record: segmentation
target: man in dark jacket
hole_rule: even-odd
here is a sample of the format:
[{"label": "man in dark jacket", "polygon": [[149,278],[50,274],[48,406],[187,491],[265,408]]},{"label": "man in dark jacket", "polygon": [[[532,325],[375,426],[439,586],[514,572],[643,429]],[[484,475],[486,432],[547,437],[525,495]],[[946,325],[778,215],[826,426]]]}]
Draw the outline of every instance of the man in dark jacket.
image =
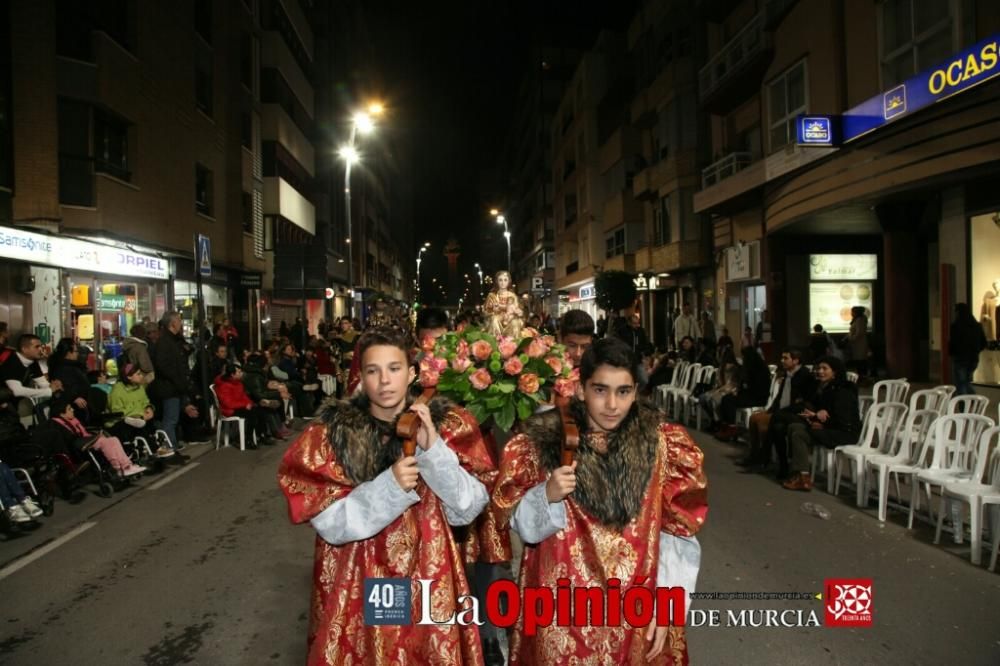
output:
[{"label": "man in dark jacket", "polygon": [[165,444],[176,451],[180,450],[177,433],[182,407],[190,418],[197,418],[197,411],[189,402],[191,393],[189,369],[185,342],[181,334],[182,324],[180,315],[175,311],[170,311],[164,315],[160,322],[160,334],[157,342],[153,348],[152,359],[157,377],[150,386],[150,397],[160,402],[161,429],[166,433],[169,441]]},{"label": "man in dark jacket", "polygon": [[[802,351],[790,348],[782,351],[781,360],[783,374],[775,397],[766,411],[751,415],[749,427],[750,452],[748,456],[741,464],[748,467],[765,468],[770,464],[772,447],[777,443],[784,443],[787,426],[791,423],[800,420],[799,414],[804,408],[806,400],[815,392],[815,378],[802,364]],[[777,450],[779,465],[779,475],[784,476],[787,472],[787,452],[784,446],[778,445]]]},{"label": "man in dark jacket", "polygon": [[953,377],[956,388],[956,395],[970,395],[975,393],[972,387],[972,378],[978,365],[980,352],[987,347],[987,341],[982,327],[972,314],[969,305],[965,303],[956,303],[955,308],[955,318],[950,327],[949,344],[949,355],[952,361]]}]

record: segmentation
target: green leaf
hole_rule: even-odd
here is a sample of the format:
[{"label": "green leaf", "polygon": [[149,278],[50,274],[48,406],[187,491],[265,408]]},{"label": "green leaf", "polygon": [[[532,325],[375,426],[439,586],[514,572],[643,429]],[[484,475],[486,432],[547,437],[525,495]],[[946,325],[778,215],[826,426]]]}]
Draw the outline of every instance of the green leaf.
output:
[{"label": "green leaf", "polygon": [[514,421],[515,415],[515,410],[512,401],[507,401],[504,405],[500,412],[494,415],[494,418],[499,428],[504,431],[510,431]]},{"label": "green leaf", "polygon": [[502,393],[507,394],[513,393],[516,388],[516,383],[504,380],[494,385],[497,386],[498,391]]},{"label": "green leaf", "polygon": [[492,397],[486,399],[485,402],[486,407],[491,410],[495,410],[501,408],[505,399],[501,397]]},{"label": "green leaf", "polygon": [[517,399],[517,415],[520,420],[525,420],[531,416],[534,410],[531,400],[529,398],[522,395]]},{"label": "green leaf", "polygon": [[467,409],[480,424],[486,419],[487,413],[485,408],[481,403],[475,402],[469,402],[466,406]]}]

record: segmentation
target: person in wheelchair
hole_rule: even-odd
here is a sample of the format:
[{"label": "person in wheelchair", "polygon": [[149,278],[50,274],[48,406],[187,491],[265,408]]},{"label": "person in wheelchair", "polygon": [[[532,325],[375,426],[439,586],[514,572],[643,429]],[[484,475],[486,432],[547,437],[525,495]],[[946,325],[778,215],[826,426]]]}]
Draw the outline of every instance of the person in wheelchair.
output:
[{"label": "person in wheelchair", "polygon": [[36,427],[33,433],[33,440],[43,446],[47,446],[49,455],[63,457],[77,466],[86,459],[88,449],[92,448],[100,453],[113,469],[125,477],[133,476],[147,469],[134,463],[125,452],[119,438],[107,434],[101,431],[91,432],[76,418],[73,403],[67,398],[58,393],[50,404],[50,420]]}]

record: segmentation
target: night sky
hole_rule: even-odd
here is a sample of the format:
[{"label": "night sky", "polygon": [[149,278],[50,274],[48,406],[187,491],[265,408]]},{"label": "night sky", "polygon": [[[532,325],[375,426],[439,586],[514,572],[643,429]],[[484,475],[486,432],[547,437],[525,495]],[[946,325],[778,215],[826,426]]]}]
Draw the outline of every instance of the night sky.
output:
[{"label": "night sky", "polygon": [[[520,80],[534,63],[529,61],[532,43],[564,43],[581,29],[595,38],[601,25],[624,31],[634,11],[632,2],[579,3],[474,1],[470,2],[366,3],[362,10],[374,75],[381,79],[390,109],[392,129],[403,146],[399,177],[411,179],[414,195],[415,247],[429,239],[435,249],[421,266],[425,286],[433,276],[443,279],[447,267],[441,250],[449,236],[455,236],[462,247],[460,270],[471,272],[474,261],[479,261],[489,270],[498,269],[507,256],[501,230],[488,219],[488,208],[502,193],[499,163]],[[484,254],[483,248],[495,248],[493,255]]]}]

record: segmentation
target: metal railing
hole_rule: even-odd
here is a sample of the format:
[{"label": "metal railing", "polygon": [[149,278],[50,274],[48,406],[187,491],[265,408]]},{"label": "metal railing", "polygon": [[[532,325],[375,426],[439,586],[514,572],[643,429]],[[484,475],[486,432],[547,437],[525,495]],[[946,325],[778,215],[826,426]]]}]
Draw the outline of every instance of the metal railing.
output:
[{"label": "metal railing", "polygon": [[702,170],[702,189],[706,189],[734,175],[748,166],[753,162],[753,158],[752,153],[746,152],[733,152],[723,157]]},{"label": "metal railing", "polygon": [[698,78],[700,98],[704,99],[719,88],[729,78],[737,74],[743,65],[763,50],[765,46],[763,14],[759,12],[734,37],[699,70]]}]

